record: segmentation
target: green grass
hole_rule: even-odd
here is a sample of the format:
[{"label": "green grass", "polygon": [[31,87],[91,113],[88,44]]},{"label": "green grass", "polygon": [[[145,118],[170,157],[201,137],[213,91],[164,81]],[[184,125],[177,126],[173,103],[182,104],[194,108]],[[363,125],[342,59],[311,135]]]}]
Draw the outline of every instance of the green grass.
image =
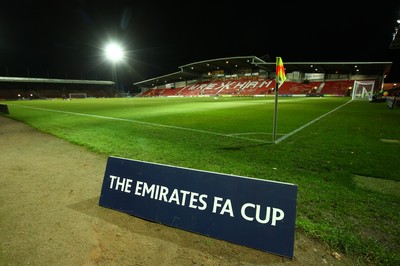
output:
[{"label": "green grass", "polygon": [[[400,108],[389,109],[384,103],[371,103],[367,101],[354,101],[348,104],[349,98],[308,98],[279,98],[277,134],[279,138],[292,132],[310,122],[316,121],[277,144],[272,143],[274,108],[274,98],[147,98],[63,100],[43,101],[7,101],[11,118],[22,121],[40,130],[86,147],[92,151],[108,155],[231,174],[292,183],[298,185],[298,195],[296,228],[329,244],[332,248],[355,258],[362,263],[378,265],[400,265],[400,193],[387,193],[366,188],[355,181],[355,175],[395,182],[400,182],[399,145],[400,127]],[[340,106],[343,106],[328,115],[322,116]],[[383,139],[396,140],[393,142],[381,141]]]}]

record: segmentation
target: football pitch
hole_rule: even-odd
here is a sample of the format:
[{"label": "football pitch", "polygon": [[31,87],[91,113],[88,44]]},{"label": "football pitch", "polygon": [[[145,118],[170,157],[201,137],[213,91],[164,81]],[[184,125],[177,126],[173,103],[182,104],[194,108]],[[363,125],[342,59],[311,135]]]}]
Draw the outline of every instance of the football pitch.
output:
[{"label": "football pitch", "polygon": [[275,98],[218,97],[159,98],[121,98],[57,100],[25,100],[0,102],[8,105],[9,117],[21,121],[43,132],[47,132],[98,153],[106,155],[250,177],[292,183],[298,186],[296,230],[302,230],[346,254],[357,258],[364,263],[369,261],[379,265],[400,265],[400,166],[398,162],[400,147],[400,108],[389,109],[384,102],[376,103],[360,100],[352,101],[347,97],[279,97],[276,123],[277,141],[273,141]]}]

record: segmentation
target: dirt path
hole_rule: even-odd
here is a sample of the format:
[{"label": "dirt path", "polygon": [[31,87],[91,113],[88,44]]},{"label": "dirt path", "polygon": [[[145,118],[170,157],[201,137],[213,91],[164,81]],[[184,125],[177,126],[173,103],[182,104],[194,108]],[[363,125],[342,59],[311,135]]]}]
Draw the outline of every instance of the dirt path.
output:
[{"label": "dirt path", "polygon": [[343,256],[340,261],[332,256],[333,251],[296,231],[295,250],[295,258],[292,260],[245,247],[140,219],[123,213],[101,207],[98,204],[107,158],[89,151],[48,134],[42,133],[24,124],[0,115],[0,265],[181,265],[356,265],[350,259]]}]

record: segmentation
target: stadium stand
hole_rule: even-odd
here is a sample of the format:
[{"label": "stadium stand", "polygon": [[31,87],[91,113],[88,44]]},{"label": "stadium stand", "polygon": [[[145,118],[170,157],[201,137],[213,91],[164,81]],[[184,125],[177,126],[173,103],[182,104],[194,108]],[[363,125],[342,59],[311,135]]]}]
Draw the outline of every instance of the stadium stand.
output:
[{"label": "stadium stand", "polygon": [[[271,79],[261,79],[257,80],[249,79],[242,79],[235,81],[223,81],[199,82],[184,87],[168,89],[166,88],[155,88],[145,91],[138,96],[142,97],[175,96],[183,96],[187,97],[200,96],[263,96],[274,95],[275,84],[275,80]],[[295,95],[318,96],[324,95],[329,96],[349,96],[354,83],[354,80],[339,80],[337,81],[332,81],[303,83],[288,81],[283,84],[279,89],[279,94],[284,95]]]},{"label": "stadium stand", "polygon": [[[180,96],[184,97],[205,96],[267,96],[274,95],[275,87],[275,62],[271,63],[266,62],[254,56],[222,58],[197,62],[179,67],[181,71],[132,84],[142,90],[138,97]],[[334,96],[350,96],[354,81],[375,81],[375,88],[380,91],[383,87],[384,79],[390,69],[393,62],[284,62],[285,70],[287,79],[279,89],[279,95]]]},{"label": "stadium stand", "polygon": [[[275,95],[275,62],[267,62],[255,56],[240,56],[238,57],[221,58],[196,62],[178,67],[180,71],[134,83],[134,87],[139,88],[141,92],[134,97],[185,97],[214,96],[270,96]],[[375,90],[383,90],[385,77],[390,71],[393,62],[284,62],[285,71],[287,79],[279,89],[279,95],[334,96],[351,96],[351,90],[355,81],[375,81]],[[84,93],[89,97],[122,97],[117,95],[114,82],[106,81],[30,78],[0,77],[0,99],[35,99],[58,98],[68,98],[71,93]]]},{"label": "stadium stand", "polygon": [[352,88],[354,81],[352,80],[344,80],[342,81],[327,81],[322,84],[321,91],[319,91],[323,94],[334,95],[344,96],[348,96],[349,95],[348,93],[351,88]]},{"label": "stadium stand", "polygon": [[16,77],[0,77],[0,99],[8,100],[25,99],[50,99],[59,98],[68,99],[70,94],[85,93],[87,97],[114,97],[115,93],[115,86],[114,82],[108,81],[84,80],[58,79],[32,78]]}]

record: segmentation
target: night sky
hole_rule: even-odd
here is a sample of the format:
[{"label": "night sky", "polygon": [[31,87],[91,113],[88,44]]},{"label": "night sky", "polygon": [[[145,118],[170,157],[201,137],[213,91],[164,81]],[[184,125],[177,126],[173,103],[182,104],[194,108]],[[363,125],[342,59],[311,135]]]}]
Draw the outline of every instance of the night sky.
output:
[{"label": "night sky", "polygon": [[98,1],[80,0],[58,1],[14,1],[3,1],[0,5],[0,76],[12,76],[81,79],[111,80],[111,63],[105,59],[103,48],[109,41],[120,42],[126,52],[124,62],[117,64],[117,73],[121,84],[128,87],[135,82],[179,71],[179,66],[198,61],[225,57],[244,56],[257,56],[267,61],[275,62],[275,56],[281,56],[284,62],[339,61],[389,61],[393,63],[390,79],[400,82],[400,67],[400,51],[389,49],[397,19],[400,19],[400,1],[361,1],[357,3],[346,1],[322,1],[318,3],[303,1],[292,3],[285,1],[195,1],[126,1],[118,0]]}]

